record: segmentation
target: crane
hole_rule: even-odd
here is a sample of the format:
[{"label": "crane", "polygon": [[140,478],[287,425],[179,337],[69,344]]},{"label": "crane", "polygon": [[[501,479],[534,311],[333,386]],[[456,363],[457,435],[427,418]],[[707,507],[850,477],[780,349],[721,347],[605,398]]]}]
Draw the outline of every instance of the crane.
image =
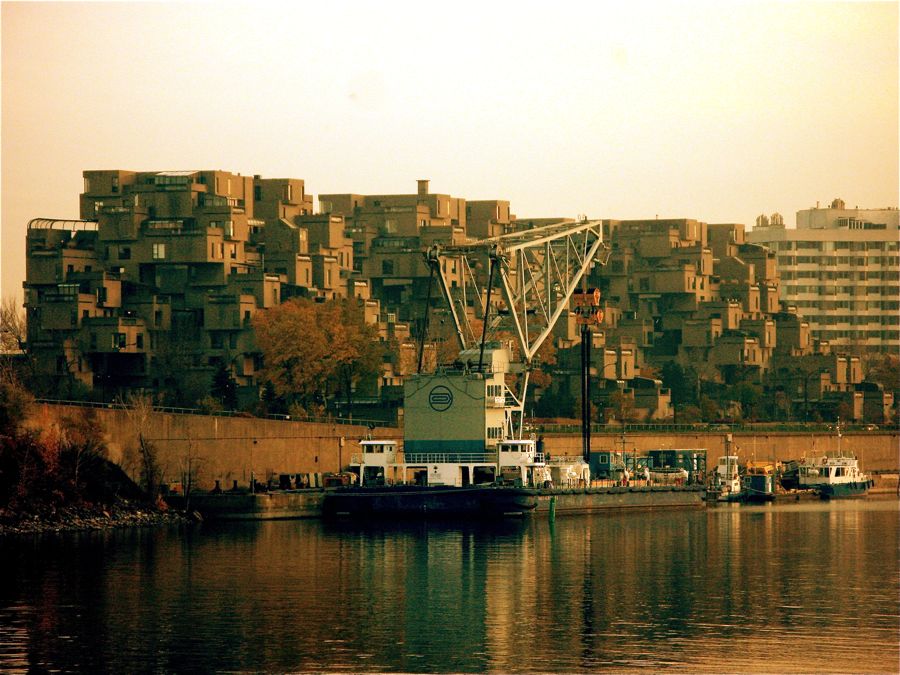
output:
[{"label": "crane", "polygon": [[[420,339],[419,368],[421,372],[424,342],[427,332],[433,282],[437,281],[448,309],[461,353],[469,356],[469,366],[480,371],[484,368],[485,345],[496,341],[501,334],[511,335],[518,363],[511,363],[510,371],[515,381],[506,387],[506,432],[510,437],[521,438],[527,387],[533,359],[552,331],[560,316],[569,309],[570,301],[582,290],[585,277],[595,263],[605,264],[608,254],[603,243],[602,221],[583,219],[560,222],[463,244],[449,245],[435,244],[424,253],[430,269],[426,314]],[[448,265],[454,263],[462,270],[460,283],[451,283],[446,272]],[[597,307],[585,302],[578,302],[580,317],[596,316]],[[480,343],[477,362],[472,364],[475,345]]]}]

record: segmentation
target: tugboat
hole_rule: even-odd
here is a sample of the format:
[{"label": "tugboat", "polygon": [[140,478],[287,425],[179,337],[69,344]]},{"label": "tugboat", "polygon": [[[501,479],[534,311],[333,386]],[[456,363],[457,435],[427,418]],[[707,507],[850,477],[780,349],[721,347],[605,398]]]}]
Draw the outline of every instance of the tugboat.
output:
[{"label": "tugboat", "polygon": [[804,459],[800,464],[798,480],[800,489],[813,490],[823,499],[854,497],[865,496],[874,483],[867,474],[860,471],[858,457],[844,453],[841,449],[841,430],[839,421],[837,425],[838,448],[836,452],[827,453],[823,456]]},{"label": "tugboat", "polygon": [[725,441],[725,454],[718,461],[715,472],[712,477],[711,493],[716,496],[716,501],[727,502],[742,501],[743,494],[737,454],[731,454],[732,435],[727,433]]},{"label": "tugboat", "polygon": [[744,501],[755,503],[773,501],[775,497],[775,466],[769,461],[752,461],[747,463],[745,474],[742,478],[742,490]]}]

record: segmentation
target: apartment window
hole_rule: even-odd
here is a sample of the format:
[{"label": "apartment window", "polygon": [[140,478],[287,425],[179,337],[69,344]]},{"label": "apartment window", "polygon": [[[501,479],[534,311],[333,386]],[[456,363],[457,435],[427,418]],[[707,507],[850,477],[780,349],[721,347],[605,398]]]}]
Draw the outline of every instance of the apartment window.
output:
[{"label": "apartment window", "polygon": [[166,258],[166,247],[165,243],[154,243],[152,246],[152,258],[155,260],[162,260]]},{"label": "apartment window", "polygon": [[90,179],[86,177],[84,177],[84,192],[88,194],[91,190]]},{"label": "apartment window", "polygon": [[262,200],[262,193],[261,186],[257,185],[255,186],[254,187],[254,201],[258,201]]},{"label": "apartment window", "polygon": [[230,248],[230,258],[232,259],[236,259],[237,255],[237,248],[236,244],[231,244],[229,248]]},{"label": "apartment window", "polygon": [[111,180],[112,182],[111,188],[113,193],[117,193],[119,190],[119,180],[118,176],[113,176]]},{"label": "apartment window", "polygon": [[144,340],[143,333],[139,333],[136,338],[136,345],[138,349],[143,349],[144,344]]},{"label": "apartment window", "polygon": [[131,259],[131,247],[121,246],[118,250],[118,256],[119,260],[126,260]]},{"label": "apartment window", "polygon": [[154,324],[159,327],[162,323],[163,318],[163,314],[161,310],[155,310],[154,315]]},{"label": "apartment window", "polygon": [[382,260],[382,275],[390,275],[394,274],[394,260]]},{"label": "apartment window", "polygon": [[124,349],[127,344],[127,337],[125,333],[117,333],[119,332],[111,334],[111,345],[112,349]]},{"label": "apartment window", "polygon": [[289,182],[286,186],[286,187],[285,193],[286,201],[292,201],[293,195],[292,185]]}]

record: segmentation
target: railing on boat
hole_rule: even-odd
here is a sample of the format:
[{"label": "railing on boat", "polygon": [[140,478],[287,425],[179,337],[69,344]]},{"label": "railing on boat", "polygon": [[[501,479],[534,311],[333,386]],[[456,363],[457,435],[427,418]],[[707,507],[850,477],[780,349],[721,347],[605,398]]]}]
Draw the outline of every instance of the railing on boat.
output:
[{"label": "railing on boat", "polygon": [[[395,462],[399,464],[436,464],[447,463],[470,464],[498,464],[498,452],[470,453],[456,453],[452,452],[438,453],[405,453],[401,451],[395,455]],[[353,453],[350,460],[350,464],[381,463],[373,461],[377,458],[384,457],[384,453]],[[543,464],[545,457],[544,453],[534,453],[533,464]],[[504,458],[509,458],[509,455],[519,455],[520,453],[503,452]],[[552,463],[565,463],[554,458]]]},{"label": "railing on boat", "polygon": [[452,463],[469,464],[484,463],[497,464],[497,452],[489,453],[485,452],[479,453],[465,453],[447,452],[445,453],[405,453],[403,459],[404,463],[409,464],[429,464]]}]

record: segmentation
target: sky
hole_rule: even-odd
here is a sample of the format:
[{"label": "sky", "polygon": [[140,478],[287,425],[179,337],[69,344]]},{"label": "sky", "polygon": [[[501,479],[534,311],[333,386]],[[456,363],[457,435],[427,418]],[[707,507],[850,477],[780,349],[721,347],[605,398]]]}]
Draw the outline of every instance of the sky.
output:
[{"label": "sky", "polygon": [[0,226],[1,296],[22,296],[26,226],[32,217],[77,218],[83,170],[122,169],[139,171],[217,169],[248,175],[303,178],[308,193],[414,194],[417,179],[430,179],[432,191],[470,199],[507,199],[518,217],[683,218],[753,225],[758,214],[780,212],[793,227],[796,211],[842,197],[850,208],[898,207],[898,3],[894,2],[553,2],[329,2],[1,3],[2,91]]}]

